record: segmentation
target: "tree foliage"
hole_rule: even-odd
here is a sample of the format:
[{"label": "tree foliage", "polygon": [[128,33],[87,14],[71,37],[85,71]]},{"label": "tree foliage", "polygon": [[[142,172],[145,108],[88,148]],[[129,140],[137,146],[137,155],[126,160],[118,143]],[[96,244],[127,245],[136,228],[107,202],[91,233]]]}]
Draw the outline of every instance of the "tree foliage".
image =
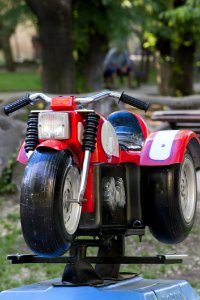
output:
[{"label": "tree foliage", "polygon": [[22,20],[27,10],[27,8],[23,0],[0,0],[0,26],[1,34],[11,35],[15,30],[16,26],[20,20]]},{"label": "tree foliage", "polygon": [[[191,88],[190,83],[188,90],[184,90],[185,85],[184,80],[188,80],[184,74],[188,73],[190,78],[192,78],[192,74],[191,70],[194,53],[196,46],[199,42],[200,28],[200,0],[114,0],[90,0],[86,1],[80,0],[56,0],[52,1],[44,0],[39,1],[35,0],[0,0],[0,42],[4,36],[9,37],[13,32],[16,25],[25,14],[26,8],[25,2],[29,5],[37,17],[40,30],[42,34],[42,40],[44,67],[44,73],[46,77],[49,73],[53,74],[49,80],[45,80],[45,90],[55,90],[53,86],[55,82],[59,82],[59,77],[64,76],[74,78],[74,73],[73,60],[75,60],[77,69],[84,79],[94,86],[94,82],[91,82],[92,78],[100,76],[101,69],[96,67],[100,65],[104,55],[111,43],[120,44],[125,46],[128,36],[134,32],[140,39],[143,47],[151,48],[159,53],[159,63],[164,66],[168,65],[169,77],[161,80],[161,82],[168,81],[168,86],[174,86],[172,93],[181,93],[183,94],[191,92]],[[64,79],[62,85],[73,85],[73,80],[71,81]],[[191,65],[185,63],[187,54],[190,59]],[[68,64],[63,63],[64,57],[68,58]],[[49,47],[53,47],[54,51],[49,51]],[[64,68],[68,68],[68,72],[64,72]],[[71,38],[65,39],[66,34]],[[65,89],[70,91],[70,86]],[[56,90],[60,88],[58,83]],[[59,71],[55,72],[56,66]],[[50,60],[49,67],[47,61]],[[84,68],[85,71],[81,73]]]},{"label": "tree foliage", "polygon": [[[149,0],[133,0],[133,4],[134,8],[145,21],[145,24],[139,23],[143,30],[145,39],[144,46],[147,47],[153,47],[159,53],[160,65],[162,68],[162,65],[168,68],[168,72],[164,72],[164,78],[161,78],[161,82],[168,81],[168,87],[171,87],[171,91],[166,91],[167,93],[176,94],[187,94],[192,93],[192,75],[193,61],[195,49],[199,39],[200,29],[200,0],[161,0],[157,1]],[[165,73],[169,74],[168,79]],[[185,62],[190,60],[190,64]]]},{"label": "tree foliage", "polygon": [[99,0],[101,1],[93,0],[84,1],[78,0],[74,0],[72,4],[73,10],[73,29],[74,43],[75,49],[87,49],[91,46],[88,42],[90,41],[90,36],[95,34],[97,32],[102,35],[106,37],[108,41],[112,41],[125,40],[131,33],[133,12],[130,8],[130,6],[125,4],[128,1],[116,0],[115,1],[109,0]]},{"label": "tree foliage", "polygon": [[84,89],[91,90],[89,89],[100,88],[100,82],[102,75],[102,62],[109,47],[111,42],[123,44],[126,45],[127,38],[131,33],[133,9],[132,11],[125,1],[117,0],[113,1],[109,0],[89,0],[87,1],[77,0],[72,1],[73,19],[73,31],[74,51],[78,75],[81,75],[84,81]]},{"label": "tree foliage", "polygon": [[173,45],[176,48],[182,45],[188,46],[195,42],[195,43],[199,41],[200,27],[200,5],[199,1],[190,0],[186,1],[183,5],[179,6],[169,9],[164,12],[160,14],[160,19],[165,26],[168,30],[169,35]]}]

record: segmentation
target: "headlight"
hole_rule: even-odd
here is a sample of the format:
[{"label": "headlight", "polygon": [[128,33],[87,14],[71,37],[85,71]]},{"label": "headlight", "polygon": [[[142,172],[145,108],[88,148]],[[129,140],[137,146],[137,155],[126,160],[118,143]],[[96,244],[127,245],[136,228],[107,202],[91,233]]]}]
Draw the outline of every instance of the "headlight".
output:
[{"label": "headlight", "polygon": [[45,140],[50,139],[68,139],[70,136],[69,119],[69,115],[68,113],[48,112],[41,112],[40,114],[39,112],[38,129],[38,133],[39,139]]}]

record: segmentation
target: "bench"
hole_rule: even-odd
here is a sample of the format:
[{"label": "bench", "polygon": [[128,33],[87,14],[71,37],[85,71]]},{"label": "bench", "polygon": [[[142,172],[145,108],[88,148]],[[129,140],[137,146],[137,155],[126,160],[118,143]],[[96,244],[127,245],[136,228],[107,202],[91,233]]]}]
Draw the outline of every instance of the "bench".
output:
[{"label": "bench", "polygon": [[197,134],[200,138],[200,110],[170,110],[166,111],[158,111],[154,112],[152,116],[152,120],[157,121],[169,122],[170,128],[175,129],[190,129],[197,133]]}]

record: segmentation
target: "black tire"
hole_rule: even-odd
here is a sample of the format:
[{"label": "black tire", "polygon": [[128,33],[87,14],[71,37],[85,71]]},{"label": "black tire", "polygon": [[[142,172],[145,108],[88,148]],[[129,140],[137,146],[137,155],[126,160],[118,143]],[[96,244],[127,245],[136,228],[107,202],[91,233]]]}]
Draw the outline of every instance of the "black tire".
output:
[{"label": "black tire", "polygon": [[68,250],[74,237],[75,233],[80,217],[81,209],[80,205],[76,203],[68,202],[69,198],[77,200],[80,183],[80,173],[72,157],[68,151],[43,150],[34,151],[25,169],[22,185],[21,194],[20,205],[21,223],[23,235],[26,242],[30,249],[36,254],[47,257],[54,257],[59,256]]},{"label": "black tire", "polygon": [[176,164],[169,166],[149,168],[144,169],[143,180],[145,185],[143,195],[143,212],[146,225],[148,225],[151,232],[155,238],[161,242],[168,244],[175,244],[183,241],[187,237],[191,230],[194,223],[197,200],[197,191],[196,174],[194,164],[190,154],[186,152],[183,162],[180,164]]}]

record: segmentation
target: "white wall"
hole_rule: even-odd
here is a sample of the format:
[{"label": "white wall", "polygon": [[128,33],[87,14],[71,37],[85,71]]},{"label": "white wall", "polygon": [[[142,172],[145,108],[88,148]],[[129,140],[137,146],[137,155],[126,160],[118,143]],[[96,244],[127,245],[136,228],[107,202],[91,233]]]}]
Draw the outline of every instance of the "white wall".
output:
[{"label": "white wall", "polygon": [[15,31],[15,34],[12,35],[11,40],[11,44],[13,52],[14,58],[17,61],[29,60],[33,59],[34,53],[33,47],[32,44],[32,36],[36,34],[36,31],[34,25],[29,21],[26,22],[18,25]]}]

